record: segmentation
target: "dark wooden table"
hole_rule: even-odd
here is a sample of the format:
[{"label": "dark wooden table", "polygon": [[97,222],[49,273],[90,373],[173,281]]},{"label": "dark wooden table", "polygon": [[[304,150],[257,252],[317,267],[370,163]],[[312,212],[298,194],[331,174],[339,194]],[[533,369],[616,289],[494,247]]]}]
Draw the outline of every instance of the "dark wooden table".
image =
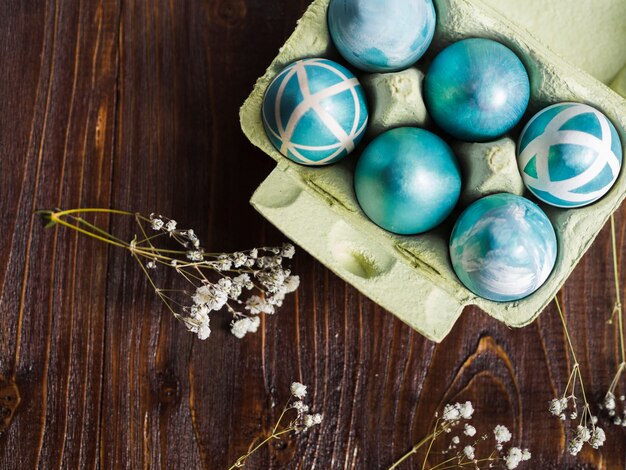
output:
[{"label": "dark wooden table", "polygon": [[[1,407],[6,428],[0,435],[0,469],[59,468],[225,468],[246,450],[253,438],[270,430],[289,394],[289,384],[296,379],[310,385],[310,403],[326,417],[312,432],[274,443],[251,458],[248,468],[385,468],[429,431],[435,411],[447,402],[471,398],[477,410],[474,425],[485,433],[498,422],[514,431],[514,444],[530,448],[534,459],[523,468],[625,468],[625,431],[606,422],[607,442],[600,452],[584,451],[576,460],[565,453],[566,437],[572,428],[547,414],[548,401],[563,390],[572,364],[554,304],[524,330],[511,330],[476,309],[468,309],[443,344],[433,344],[358,293],[302,251],[295,256],[293,267],[303,283],[276,316],[265,318],[260,333],[238,340],[228,332],[226,315],[219,316],[210,339],[202,343],[177,323],[159,302],[129,254],[62,230],[46,230],[32,212],[37,208],[99,206],[168,214],[196,230],[209,248],[223,252],[283,241],[283,237],[248,206],[248,197],[273,167],[273,161],[249,144],[240,131],[237,110],[306,7],[307,0],[103,1],[0,1],[0,209],[2,228],[0,247],[0,341]],[[594,405],[601,400],[619,361],[615,326],[606,324],[614,302],[609,231],[605,228],[565,287],[563,297],[588,392]],[[131,226],[102,217],[98,221],[129,237]],[[618,240],[623,247],[625,218],[617,214]],[[422,462],[415,458],[402,468],[419,468]],[[18,393],[21,402],[11,417]]]}]

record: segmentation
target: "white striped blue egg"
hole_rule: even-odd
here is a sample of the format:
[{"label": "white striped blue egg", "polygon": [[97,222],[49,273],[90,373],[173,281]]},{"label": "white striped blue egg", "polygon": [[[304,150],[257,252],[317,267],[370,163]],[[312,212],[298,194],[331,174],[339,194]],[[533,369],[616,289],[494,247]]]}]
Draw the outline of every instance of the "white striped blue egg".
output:
[{"label": "white striped blue egg", "polygon": [[518,164],[526,187],[539,199],[551,205],[566,208],[574,208],[588,205],[604,196],[614,184],[620,172],[622,161],[622,145],[616,129],[605,115],[591,106],[580,103],[560,103],[545,108],[534,116],[522,131],[518,145]]},{"label": "white striped blue egg", "polygon": [[368,110],[364,91],[359,81],[348,69],[333,61],[319,58],[312,58],[297,61],[284,68],[274,79],[265,93],[262,109],[262,116],[266,134],[276,149],[282,154],[297,163],[314,166],[334,163],[352,152],[363,136],[368,122]]}]

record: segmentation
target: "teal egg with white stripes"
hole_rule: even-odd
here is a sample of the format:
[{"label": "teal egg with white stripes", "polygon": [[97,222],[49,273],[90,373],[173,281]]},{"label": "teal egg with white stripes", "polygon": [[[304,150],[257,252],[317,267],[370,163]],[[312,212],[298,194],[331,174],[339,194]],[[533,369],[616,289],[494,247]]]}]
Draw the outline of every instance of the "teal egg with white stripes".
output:
[{"label": "teal egg with white stripes", "polygon": [[364,91],[358,79],[347,69],[334,61],[318,58],[311,58],[294,62],[282,70],[269,85],[265,94],[262,109],[262,118],[267,136],[279,152],[296,163],[313,166],[324,165],[334,163],[352,152],[365,133],[368,120],[368,109]]},{"label": "teal egg with white stripes", "polygon": [[518,165],[525,185],[537,198],[550,205],[565,208],[576,208],[590,204],[604,196],[614,184],[620,172],[623,152],[620,138],[613,124],[602,112],[588,105],[580,103],[558,103],[545,108],[534,116],[522,131],[518,144]]}]

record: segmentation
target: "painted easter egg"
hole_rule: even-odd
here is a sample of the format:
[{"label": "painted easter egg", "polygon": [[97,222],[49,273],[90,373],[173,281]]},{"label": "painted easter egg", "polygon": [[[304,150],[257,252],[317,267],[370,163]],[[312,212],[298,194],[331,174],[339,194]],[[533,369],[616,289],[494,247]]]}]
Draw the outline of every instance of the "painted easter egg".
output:
[{"label": "painted easter egg", "polygon": [[536,114],[528,123],[521,134],[518,145],[518,165],[526,187],[538,198],[547,203],[558,207],[573,208],[584,206],[597,200],[609,191],[618,177],[622,162],[622,145],[618,134],[612,123],[603,113],[588,105],[579,103],[560,103],[548,107]]},{"label": "painted easter egg", "polygon": [[478,38],[470,38],[453,43],[438,54],[433,61],[424,79],[424,100],[431,117],[441,128],[452,136],[460,140],[482,142],[496,139],[506,133],[520,121],[527,107],[530,96],[530,83],[526,69],[515,53],[507,47],[493,40]]},{"label": "painted easter egg", "polygon": [[331,0],[328,9],[328,25],[331,37],[340,54],[355,67],[368,72],[387,72],[405,69],[422,57],[432,41],[436,23],[436,15],[432,0]]},{"label": "painted easter egg", "polygon": [[351,72],[341,65],[326,59],[313,58],[294,62],[282,70],[270,84],[265,94],[262,109],[262,119],[267,136],[278,151],[295,162],[306,165],[324,165],[336,162],[351,152],[362,138],[368,122],[368,110],[365,94],[359,81]]},{"label": "painted easter egg", "polygon": [[399,234],[416,234],[430,230],[445,220],[458,202],[461,188],[461,177],[460,168],[455,156],[449,146],[440,138],[434,134],[425,130],[416,128],[398,128],[383,133],[371,142],[364,150],[357,163],[354,179],[356,196],[361,207],[367,216],[375,223],[386,230]]},{"label": "painted easter egg", "polygon": [[481,297],[496,301],[512,301],[521,299],[533,293],[546,281],[554,266],[557,254],[557,241],[554,229],[549,219],[537,205],[522,197],[506,193],[501,193],[482,198],[470,205],[457,220],[450,239],[450,254],[453,267],[460,281],[471,291]]}]

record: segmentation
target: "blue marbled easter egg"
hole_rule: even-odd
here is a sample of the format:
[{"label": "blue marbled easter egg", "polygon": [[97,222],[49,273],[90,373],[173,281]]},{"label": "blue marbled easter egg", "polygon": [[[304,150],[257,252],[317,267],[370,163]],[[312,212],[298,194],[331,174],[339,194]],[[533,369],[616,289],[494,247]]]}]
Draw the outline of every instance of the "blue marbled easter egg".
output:
[{"label": "blue marbled easter egg", "polygon": [[331,0],[328,9],[328,25],[331,37],[340,54],[355,67],[370,72],[386,72],[402,70],[415,63],[425,52],[431,43],[435,29],[436,21],[435,9],[431,0]]},{"label": "blue marbled easter egg", "polygon": [[557,254],[557,241],[554,229],[549,219],[539,207],[523,197],[506,193],[501,193],[482,198],[470,205],[457,220],[450,239],[450,254],[453,267],[459,279],[467,288],[480,297],[496,301],[512,301],[524,298],[534,292],[546,281],[554,266]]},{"label": "blue marbled easter egg", "polygon": [[368,110],[365,94],[359,81],[351,72],[341,65],[326,59],[312,58],[294,62],[282,70],[270,84],[265,94],[262,109],[262,118],[267,136],[275,147],[285,156],[298,163],[313,166],[334,163],[351,152],[362,138],[368,122]]},{"label": "blue marbled easter egg", "polygon": [[525,185],[536,197],[549,204],[559,207],[572,208],[584,206],[597,200],[609,191],[618,177],[622,162],[622,145],[616,129],[606,116],[591,106],[579,103],[561,103],[547,107],[535,115],[528,123],[521,134],[518,145],[518,163]]},{"label": "blue marbled easter egg", "polygon": [[461,188],[461,176],[458,162],[450,147],[440,138],[434,134],[425,130],[416,128],[397,128],[381,134],[367,146],[358,160],[354,176],[356,196],[361,207],[367,216],[375,223],[388,231],[400,234],[416,234],[430,230],[444,221],[458,202]]},{"label": "blue marbled easter egg", "polygon": [[479,38],[470,38],[453,43],[438,54],[433,61],[424,79],[424,97],[426,106],[432,118],[441,128],[454,137],[461,140],[482,142],[496,139],[514,127],[521,119],[527,107],[530,96],[530,83],[526,69],[516,54],[504,45],[492,40]]}]

